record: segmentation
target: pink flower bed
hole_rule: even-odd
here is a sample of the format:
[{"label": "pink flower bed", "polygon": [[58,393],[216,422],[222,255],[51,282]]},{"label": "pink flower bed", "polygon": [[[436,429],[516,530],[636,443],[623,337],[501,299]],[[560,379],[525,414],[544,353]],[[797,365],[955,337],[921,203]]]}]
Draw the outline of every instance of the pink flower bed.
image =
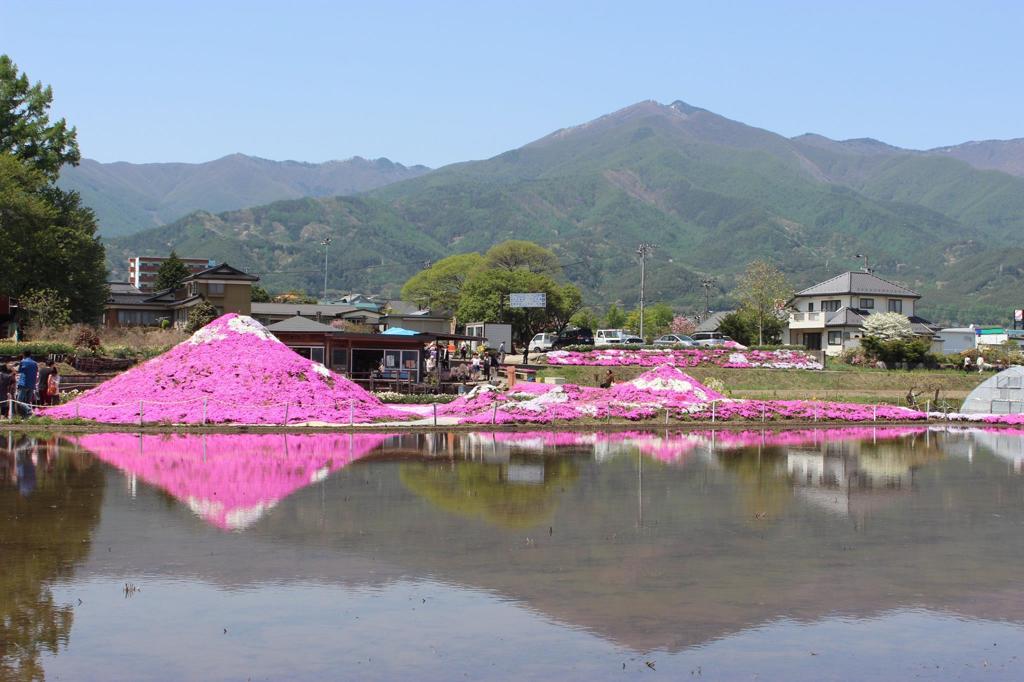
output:
[{"label": "pink flower bed", "polygon": [[242,529],[253,523],[285,497],[326,477],[331,473],[368,454],[391,436],[382,434],[318,435],[135,435],[118,433],[79,436],[75,442],[102,460],[174,496],[207,522],[226,530]]},{"label": "pink flower bed", "polygon": [[713,410],[708,404],[695,411],[680,411],[677,417],[710,422],[713,416],[718,421],[740,420],[745,421],[778,421],[782,420],[863,422],[882,421],[918,421],[927,419],[926,413],[902,407],[887,405],[876,406],[856,403],[840,403],[796,400],[792,401],[732,400],[717,403]]},{"label": "pink flower bed", "polygon": [[105,382],[68,403],[40,411],[47,416],[58,418],[79,417],[109,423],[138,423],[142,411],[142,422],[195,423],[204,421],[211,423],[275,424],[321,421],[334,423],[365,422],[409,419],[410,415],[390,408],[359,386],[292,351],[252,318],[230,314],[220,317],[166,353]]},{"label": "pink flower bed", "polygon": [[585,352],[552,350],[545,355],[548,365],[569,366],[632,366],[651,367],[665,365],[684,368],[702,366],[738,368],[810,369],[819,370],[824,367],[807,353],[796,350],[779,350],[765,351],[723,347],[725,348],[677,349],[597,349]]}]

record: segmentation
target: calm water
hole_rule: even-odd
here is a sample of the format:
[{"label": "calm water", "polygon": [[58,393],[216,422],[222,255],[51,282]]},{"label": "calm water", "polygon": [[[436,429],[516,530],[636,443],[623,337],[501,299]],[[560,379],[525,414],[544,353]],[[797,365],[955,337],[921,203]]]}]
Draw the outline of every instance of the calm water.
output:
[{"label": "calm water", "polygon": [[1024,436],[1006,431],[903,429],[688,434],[477,434],[245,436],[5,435],[0,443],[0,679],[136,680],[619,679],[795,680],[1024,679]]}]

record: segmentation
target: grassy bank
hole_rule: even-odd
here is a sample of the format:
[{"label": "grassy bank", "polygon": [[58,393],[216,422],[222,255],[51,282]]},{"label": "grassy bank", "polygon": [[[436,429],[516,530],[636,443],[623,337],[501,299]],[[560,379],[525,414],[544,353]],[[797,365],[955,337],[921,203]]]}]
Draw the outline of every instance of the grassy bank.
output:
[{"label": "grassy bank", "polygon": [[[939,390],[940,399],[958,403],[991,373],[978,374],[952,370],[881,370],[846,367],[838,365],[822,371],[697,367],[683,370],[703,384],[714,378],[722,382],[728,395],[736,398],[825,400],[851,402],[905,404],[908,391],[920,392],[919,401],[933,398],[935,390]],[[566,382],[595,387],[608,368],[601,367],[559,366],[545,368],[539,372],[539,377],[562,377]],[[616,381],[628,381],[649,369],[638,367],[612,367]]]}]

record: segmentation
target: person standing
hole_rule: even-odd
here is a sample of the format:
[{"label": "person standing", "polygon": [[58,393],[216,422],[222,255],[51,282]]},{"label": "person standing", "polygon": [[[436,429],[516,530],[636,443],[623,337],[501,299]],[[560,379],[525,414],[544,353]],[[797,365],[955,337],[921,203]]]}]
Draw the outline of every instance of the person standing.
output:
[{"label": "person standing", "polygon": [[499,346],[498,351],[498,364],[504,364],[506,356],[506,348],[505,343],[506,342],[502,341]]},{"label": "person standing", "polygon": [[14,377],[8,365],[5,363],[0,364],[0,416],[5,416],[10,414],[11,403],[9,402],[13,399],[14,389]]},{"label": "person standing", "polygon": [[48,381],[54,370],[52,361],[48,361],[40,364],[38,372],[38,379],[36,391],[36,403],[40,405],[48,405]]},{"label": "person standing", "polygon": [[38,365],[32,357],[32,352],[25,350],[21,361],[18,366],[17,390],[18,410],[23,416],[28,417],[32,416],[32,409],[31,405],[34,395],[38,378]]},{"label": "person standing", "polygon": [[522,363],[524,366],[528,364],[529,358],[529,345],[524,343],[523,352],[523,358]]},{"label": "person standing", "polygon": [[57,367],[53,361],[48,361],[47,365],[52,370],[48,377],[46,385],[46,397],[43,404],[50,405],[58,405],[60,402],[59,394],[60,388],[61,376]]}]

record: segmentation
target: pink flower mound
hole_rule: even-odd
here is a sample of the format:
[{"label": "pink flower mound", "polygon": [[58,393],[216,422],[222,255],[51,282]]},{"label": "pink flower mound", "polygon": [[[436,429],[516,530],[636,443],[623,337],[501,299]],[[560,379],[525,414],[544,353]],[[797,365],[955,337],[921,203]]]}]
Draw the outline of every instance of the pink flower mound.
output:
[{"label": "pink flower mound", "polygon": [[298,490],[325,478],[331,473],[368,454],[391,436],[381,434],[237,435],[171,435],[94,434],[77,438],[77,443],[100,459],[174,496],[207,522],[226,530],[237,530],[249,526],[284,498]]},{"label": "pink flower mound", "polygon": [[606,391],[609,399],[622,402],[673,408],[683,410],[695,409],[714,400],[722,400],[724,396],[704,386],[688,375],[670,365],[663,365],[655,369],[644,373],[628,382],[616,384]]},{"label": "pink flower mound", "polygon": [[353,422],[363,423],[381,420],[406,420],[409,415],[384,406],[377,398],[355,384],[320,365],[296,354],[250,317],[230,314],[220,317],[167,352],[104,383],[68,403],[44,410],[45,415],[57,418],[80,417],[108,423],[139,423],[141,408],[144,422],[202,423],[205,402],[207,423],[275,424],[314,421],[348,423],[351,416]]},{"label": "pink flower mound", "polygon": [[633,366],[654,367],[666,364],[679,367],[714,366],[732,368],[804,369],[823,370],[823,365],[807,353],[799,350],[782,349],[769,351],[757,350],[748,350],[735,343],[735,347],[672,349],[631,349],[601,348],[585,352],[555,350],[546,353],[546,362],[551,365],[592,366]]}]

